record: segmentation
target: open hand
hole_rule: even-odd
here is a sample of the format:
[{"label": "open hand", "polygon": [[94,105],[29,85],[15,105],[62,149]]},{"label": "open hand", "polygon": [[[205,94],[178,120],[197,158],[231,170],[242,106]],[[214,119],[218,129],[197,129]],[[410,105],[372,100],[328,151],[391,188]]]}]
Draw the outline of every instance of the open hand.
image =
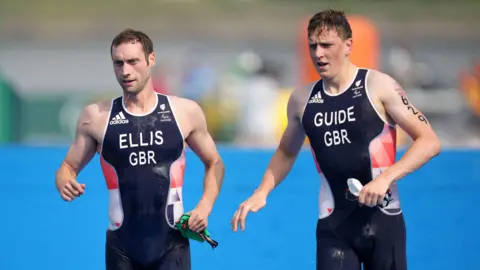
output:
[{"label": "open hand", "polygon": [[266,204],[266,195],[262,193],[254,193],[253,195],[241,204],[235,213],[231,221],[232,229],[235,233],[238,228],[238,223],[240,223],[241,230],[244,231],[245,229],[245,222],[247,214],[251,211],[256,212],[263,208]]}]

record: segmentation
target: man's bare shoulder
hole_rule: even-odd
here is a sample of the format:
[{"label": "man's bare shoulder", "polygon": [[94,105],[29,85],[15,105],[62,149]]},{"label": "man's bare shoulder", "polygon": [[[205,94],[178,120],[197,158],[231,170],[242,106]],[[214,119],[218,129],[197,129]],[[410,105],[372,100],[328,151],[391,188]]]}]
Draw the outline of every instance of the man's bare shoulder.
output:
[{"label": "man's bare shoulder", "polygon": [[389,86],[393,87],[396,83],[396,82],[391,76],[387,74],[377,70],[371,69],[369,72],[367,79],[367,84],[370,89],[371,87],[373,91],[374,90],[384,89]]},{"label": "man's bare shoulder", "polygon": [[194,130],[203,125],[206,121],[205,116],[202,109],[198,103],[193,100],[183,98],[176,96],[168,95],[172,109],[174,111],[175,117],[179,122],[181,131],[185,138],[189,137],[189,134]]},{"label": "man's bare shoulder", "polygon": [[295,111],[302,110],[303,110],[308,100],[313,88],[318,82],[319,81],[317,81],[297,87],[292,91],[289,100],[289,104],[295,108]]},{"label": "man's bare shoulder", "polygon": [[310,83],[296,87],[292,92],[292,96],[308,96],[311,92],[312,88],[319,82],[317,81],[315,81]]},{"label": "man's bare shoulder", "polygon": [[174,107],[175,113],[186,113],[189,115],[194,115],[200,113],[202,113],[202,110],[200,106],[196,101],[185,98],[180,97],[171,95],[168,95],[170,101]]},{"label": "man's bare shoulder", "polygon": [[111,107],[112,101],[110,100],[105,100],[91,103],[85,106],[79,118],[78,123],[78,132],[93,138],[98,142],[102,142],[101,141],[106,125],[108,125],[108,119]]},{"label": "man's bare shoulder", "polygon": [[86,120],[94,121],[100,118],[107,117],[110,111],[111,107],[111,100],[104,100],[102,101],[94,102],[86,105],[83,110],[81,118],[85,118],[83,119]]}]

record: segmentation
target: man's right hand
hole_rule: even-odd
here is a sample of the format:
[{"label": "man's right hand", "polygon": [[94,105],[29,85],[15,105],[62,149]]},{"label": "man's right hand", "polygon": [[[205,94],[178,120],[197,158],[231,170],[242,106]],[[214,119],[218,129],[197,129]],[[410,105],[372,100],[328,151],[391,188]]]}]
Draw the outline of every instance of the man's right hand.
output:
[{"label": "man's right hand", "polygon": [[55,178],[55,185],[63,200],[70,202],[75,199],[75,198],[84,194],[85,184],[79,184],[76,180],[77,176],[80,172],[93,158],[98,148],[99,144],[97,139],[93,135],[102,124],[98,124],[106,118],[104,112],[111,109],[101,103],[94,103],[85,107],[77,122],[77,124],[73,143],[69,147],[67,154],[56,173]]},{"label": "man's right hand", "polygon": [[238,224],[240,221],[240,226],[242,231],[246,230],[245,229],[245,223],[246,217],[249,212],[256,212],[263,208],[266,204],[266,200],[267,196],[266,194],[259,192],[255,192],[252,196],[242,203],[241,203],[239,207],[235,213],[231,222],[233,232],[236,232],[238,228]]},{"label": "man's right hand", "polygon": [[84,192],[86,185],[84,184],[80,184],[75,180],[68,180],[59,190],[60,194],[63,200],[70,202],[76,198],[84,194]]}]

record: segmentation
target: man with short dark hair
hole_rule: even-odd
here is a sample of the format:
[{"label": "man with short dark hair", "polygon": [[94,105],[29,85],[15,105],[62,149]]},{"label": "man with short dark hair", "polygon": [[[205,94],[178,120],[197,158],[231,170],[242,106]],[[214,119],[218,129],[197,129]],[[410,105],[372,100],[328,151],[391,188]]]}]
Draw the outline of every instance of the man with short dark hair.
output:
[{"label": "man with short dark hair", "polygon": [[123,95],[112,100],[95,103],[86,106],[78,120],[75,138],[65,158],[56,175],[56,186],[62,198],[68,202],[85,193],[85,184],[78,183],[76,179],[81,170],[87,165],[97,152],[100,157],[100,162],[109,192],[109,217],[110,223],[106,238],[106,270],[135,270],[139,269],[166,270],[191,270],[189,241],[174,227],[184,213],[182,192],[185,163],[185,152],[186,144],[197,154],[204,164],[206,168],[204,193],[196,208],[189,213],[188,228],[198,233],[206,228],[209,214],[221,188],[224,175],[224,167],[215,145],[207,129],[204,113],[197,103],[187,99],[159,94],[154,91],[150,72],[155,63],[155,55],[152,42],[147,35],[139,31],[128,29],[119,34],[113,39],[110,50],[115,74],[118,82],[123,90]]}]

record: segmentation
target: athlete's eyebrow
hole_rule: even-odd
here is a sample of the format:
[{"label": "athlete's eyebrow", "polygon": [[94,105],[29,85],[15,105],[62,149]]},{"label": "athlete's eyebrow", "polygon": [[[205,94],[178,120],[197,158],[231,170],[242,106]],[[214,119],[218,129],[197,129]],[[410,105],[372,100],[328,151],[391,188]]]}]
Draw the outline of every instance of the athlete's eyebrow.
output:
[{"label": "athlete's eyebrow", "polygon": [[126,59],[115,59],[113,60],[115,64],[121,64],[125,62],[130,63],[135,62],[141,60],[138,58],[130,58]]},{"label": "athlete's eyebrow", "polygon": [[333,45],[333,42],[326,41],[324,42],[319,42],[318,44],[322,46],[328,46]]},{"label": "athlete's eyebrow", "polygon": [[141,60],[137,57],[138,58],[130,58],[124,60],[127,62],[137,61]]},{"label": "athlete's eyebrow", "polygon": [[333,42],[329,41],[318,42],[310,41],[309,39],[308,44],[310,46],[319,45],[323,47],[326,46],[334,45],[333,44]]}]

